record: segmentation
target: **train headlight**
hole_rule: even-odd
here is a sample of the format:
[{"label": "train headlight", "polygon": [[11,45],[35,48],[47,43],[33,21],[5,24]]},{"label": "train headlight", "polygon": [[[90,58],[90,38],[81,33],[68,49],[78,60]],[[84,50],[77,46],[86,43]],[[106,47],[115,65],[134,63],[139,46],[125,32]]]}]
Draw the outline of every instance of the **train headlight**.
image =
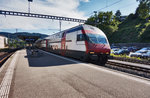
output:
[{"label": "train headlight", "polygon": [[90,52],[90,54],[94,54],[94,52]]},{"label": "train headlight", "polygon": [[109,54],[109,52],[106,52],[106,54]]}]

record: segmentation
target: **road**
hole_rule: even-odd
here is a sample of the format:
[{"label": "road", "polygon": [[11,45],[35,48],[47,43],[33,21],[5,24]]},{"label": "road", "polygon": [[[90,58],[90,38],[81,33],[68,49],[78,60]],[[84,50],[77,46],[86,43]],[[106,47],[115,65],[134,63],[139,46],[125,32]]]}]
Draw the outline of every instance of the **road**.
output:
[{"label": "road", "polygon": [[97,67],[92,64],[84,64],[80,62],[72,60],[65,59],[62,57],[57,56],[45,53],[46,52],[42,52],[41,51],[40,56],[33,56],[27,55],[29,51],[25,50],[20,50],[14,55],[18,55],[16,57],[15,69],[13,77],[9,95],[9,98],[150,98],[150,82],[146,80],[144,80],[131,76],[127,74],[116,72],[101,67]]}]

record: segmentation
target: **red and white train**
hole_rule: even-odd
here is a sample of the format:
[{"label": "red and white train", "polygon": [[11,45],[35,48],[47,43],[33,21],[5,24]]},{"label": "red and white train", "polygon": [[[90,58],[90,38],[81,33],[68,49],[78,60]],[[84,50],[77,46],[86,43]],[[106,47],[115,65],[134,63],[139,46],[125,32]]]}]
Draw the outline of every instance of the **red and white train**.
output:
[{"label": "red and white train", "polygon": [[101,30],[96,27],[84,24],[77,26],[70,29],[65,30],[55,34],[51,35],[48,37],[42,40],[38,40],[36,43],[36,45],[38,48],[42,48],[48,51],[63,55],[63,56],[67,56],[80,59],[84,61],[95,60],[100,64],[103,65],[107,62],[108,58],[108,56],[110,53],[110,46],[108,40],[106,36]]}]

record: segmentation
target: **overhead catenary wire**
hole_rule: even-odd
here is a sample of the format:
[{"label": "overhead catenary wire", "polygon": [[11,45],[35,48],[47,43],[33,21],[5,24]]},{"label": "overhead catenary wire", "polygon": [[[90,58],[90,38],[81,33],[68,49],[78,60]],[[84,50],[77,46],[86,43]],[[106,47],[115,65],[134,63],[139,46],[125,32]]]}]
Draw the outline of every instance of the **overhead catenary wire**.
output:
[{"label": "overhead catenary wire", "polygon": [[123,0],[118,0],[120,1],[117,1],[109,5],[98,10],[96,11],[99,11],[112,6],[122,1]]},{"label": "overhead catenary wire", "polygon": [[[118,8],[120,10],[126,8],[135,4],[137,3],[133,2],[131,3],[126,5]],[[111,11],[115,11],[117,10],[113,10]]]},{"label": "overhead catenary wire", "polygon": [[[98,10],[96,10],[97,12],[104,9],[112,6],[122,1],[123,0],[119,0],[113,3],[108,5],[107,0],[106,2],[106,6]],[[93,11],[92,13],[88,14],[88,16],[94,13]]]},{"label": "overhead catenary wire", "polygon": [[133,3],[131,3],[119,8],[117,9],[122,9],[130,6],[136,4],[134,1]]}]

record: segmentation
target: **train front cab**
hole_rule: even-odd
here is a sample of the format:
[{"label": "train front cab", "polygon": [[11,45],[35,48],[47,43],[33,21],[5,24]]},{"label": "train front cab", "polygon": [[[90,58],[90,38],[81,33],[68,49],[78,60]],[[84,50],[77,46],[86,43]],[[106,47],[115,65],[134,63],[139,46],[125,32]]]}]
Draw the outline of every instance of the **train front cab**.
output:
[{"label": "train front cab", "polygon": [[93,29],[88,30],[90,29],[86,30],[82,30],[83,34],[85,38],[86,51],[86,55],[85,55],[84,59],[88,61],[90,60],[94,60],[101,65],[105,65],[105,63],[106,63],[108,59],[108,55],[110,54],[110,46],[108,40],[106,36],[102,31],[95,27],[89,27]]}]

